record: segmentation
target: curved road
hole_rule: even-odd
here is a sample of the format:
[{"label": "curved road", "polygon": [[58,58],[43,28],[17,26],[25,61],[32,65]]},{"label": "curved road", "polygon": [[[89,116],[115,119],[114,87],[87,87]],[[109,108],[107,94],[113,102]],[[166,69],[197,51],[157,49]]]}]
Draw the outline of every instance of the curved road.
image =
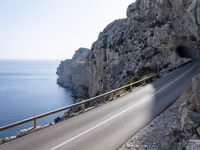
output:
[{"label": "curved road", "polygon": [[123,144],[127,140],[163,111],[165,109],[174,102],[181,93],[185,87],[191,80],[194,76],[200,73],[200,70],[198,65],[194,63],[189,64],[175,71],[164,77],[156,80],[150,84],[140,88],[137,90],[124,96],[119,98],[116,100],[84,113],[57,124],[36,132],[2,145],[0,145],[0,150],[114,150]]}]

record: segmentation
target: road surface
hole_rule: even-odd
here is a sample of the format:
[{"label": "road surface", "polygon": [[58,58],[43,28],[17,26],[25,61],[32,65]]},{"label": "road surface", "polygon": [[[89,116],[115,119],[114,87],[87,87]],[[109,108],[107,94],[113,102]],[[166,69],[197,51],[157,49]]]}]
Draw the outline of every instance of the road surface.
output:
[{"label": "road surface", "polygon": [[119,147],[138,131],[142,128],[176,100],[180,95],[185,87],[191,80],[194,76],[200,73],[200,70],[198,65],[194,63],[191,63],[181,68],[180,68],[166,76],[156,80],[150,84],[144,86],[133,92],[121,97],[116,100],[89,111],[47,128],[28,135],[17,139],[8,143],[0,145],[0,150],[114,150]]}]

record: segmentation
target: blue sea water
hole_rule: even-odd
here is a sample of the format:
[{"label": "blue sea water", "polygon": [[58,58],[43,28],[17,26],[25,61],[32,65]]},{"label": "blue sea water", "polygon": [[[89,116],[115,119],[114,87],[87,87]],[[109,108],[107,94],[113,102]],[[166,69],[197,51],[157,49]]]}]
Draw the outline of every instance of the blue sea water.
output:
[{"label": "blue sea water", "polygon": [[[49,111],[68,105],[72,104],[73,102],[70,91],[67,90],[57,85],[56,81],[57,77],[56,73],[56,69],[59,65],[59,61],[53,60],[50,61],[44,60],[0,60],[0,126],[2,126],[43,113]],[[4,131],[0,131],[0,138],[7,136],[15,135],[17,131],[21,129],[30,127],[32,123],[28,123],[15,128]],[[44,124],[54,121],[55,117],[62,114],[57,114],[45,118],[38,121],[39,124]]]}]

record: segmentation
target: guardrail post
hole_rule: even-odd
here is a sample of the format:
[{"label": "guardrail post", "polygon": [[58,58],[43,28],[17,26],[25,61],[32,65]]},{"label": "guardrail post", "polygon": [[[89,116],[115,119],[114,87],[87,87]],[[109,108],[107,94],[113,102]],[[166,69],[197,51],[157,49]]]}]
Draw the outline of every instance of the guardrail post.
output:
[{"label": "guardrail post", "polygon": [[32,122],[33,129],[34,127],[35,129],[37,125],[36,122],[35,118]]},{"label": "guardrail post", "polygon": [[114,98],[114,92],[110,94],[112,95],[110,96],[112,101]]},{"label": "guardrail post", "polygon": [[132,84],[130,87],[130,92],[132,92],[133,88]]},{"label": "guardrail post", "polygon": [[155,74],[152,78],[152,80],[155,80],[156,78]]},{"label": "guardrail post", "polygon": [[86,110],[85,109],[85,103],[81,105],[82,111]]},{"label": "guardrail post", "polygon": [[144,86],[146,84],[146,80],[144,80],[143,83]]}]

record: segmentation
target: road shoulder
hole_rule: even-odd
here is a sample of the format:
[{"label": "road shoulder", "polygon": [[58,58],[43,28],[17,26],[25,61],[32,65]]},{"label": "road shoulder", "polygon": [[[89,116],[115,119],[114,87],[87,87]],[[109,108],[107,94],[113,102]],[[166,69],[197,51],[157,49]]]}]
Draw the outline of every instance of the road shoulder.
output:
[{"label": "road shoulder", "polygon": [[121,146],[118,150],[144,150],[149,149],[147,150],[167,149],[172,148],[171,145],[179,138],[177,133],[179,128],[180,123],[179,122],[179,107],[185,100],[186,99],[182,97],[185,95],[182,95],[181,97],[177,99],[174,103],[161,114],[152,121],[135,135],[128,140],[125,144]]}]

